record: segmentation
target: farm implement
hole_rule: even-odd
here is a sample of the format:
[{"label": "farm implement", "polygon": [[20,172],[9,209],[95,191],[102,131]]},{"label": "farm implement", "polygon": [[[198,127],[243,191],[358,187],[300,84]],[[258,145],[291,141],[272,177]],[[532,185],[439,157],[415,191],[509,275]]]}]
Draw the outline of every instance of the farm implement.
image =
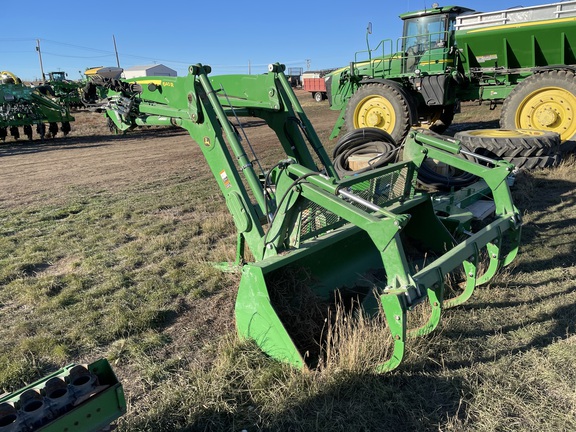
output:
[{"label": "farm implement", "polygon": [[18,77],[7,71],[1,71],[0,76],[0,140],[5,141],[8,133],[16,140],[20,138],[20,126],[23,130],[23,134],[31,141],[33,137],[33,125],[42,140],[48,134],[55,136],[60,129],[65,136],[71,131],[70,122],[75,119],[70,115],[68,107],[60,105],[41,93],[36,89],[25,86]]},{"label": "farm implement", "polygon": [[[147,77],[124,80],[101,78],[98,84],[108,89],[108,96],[99,107],[121,132],[144,125],[178,126],[186,129],[201,150],[222,193],[237,230],[236,266],[242,273],[237,295],[235,314],[237,329],[242,338],[253,339],[267,355],[298,367],[314,366],[322,354],[321,335],[312,343],[301,340],[299,334],[308,333],[308,328],[295,328],[306,304],[298,303],[303,296],[329,310],[338,299],[349,301],[372,316],[383,312],[393,341],[392,356],[374,367],[381,372],[394,369],[402,362],[408,338],[428,334],[440,323],[442,309],[466,302],[477,285],[488,282],[502,266],[508,265],[517,254],[521,227],[520,216],[512,201],[508,181],[514,165],[468,153],[457,140],[412,129],[403,145],[403,159],[340,176],[291,88],[281,64],[270,65],[268,74],[209,76],[210,66],[190,65],[187,77]],[[433,161],[474,177],[475,181],[458,191],[436,196],[420,189],[417,175]],[[272,166],[263,168],[243,126],[254,119],[265,122],[275,134],[266,147],[277,145],[284,155]],[[427,304],[430,311],[426,324],[410,327],[408,315],[418,304]],[[491,207],[490,217],[477,217],[472,209],[479,202]],[[457,275],[461,279],[459,289],[449,296],[448,279]],[[392,142],[390,136],[382,131],[379,140],[371,137],[372,130],[361,131],[372,141]],[[244,145],[248,146],[252,156],[247,155]]]},{"label": "farm implement", "polygon": [[88,365],[71,364],[13,393],[0,396],[0,432],[10,432],[41,431],[45,432],[68,431],[95,431],[108,430],[109,425],[126,411],[126,403],[122,388],[108,362],[103,358]]},{"label": "farm implement", "polygon": [[84,107],[81,98],[81,90],[84,85],[84,83],[80,81],[75,81],[67,79],[67,74],[61,70],[56,72],[48,72],[48,80],[38,87],[41,94],[52,96],[59,104],[67,106],[70,109],[76,109]]}]

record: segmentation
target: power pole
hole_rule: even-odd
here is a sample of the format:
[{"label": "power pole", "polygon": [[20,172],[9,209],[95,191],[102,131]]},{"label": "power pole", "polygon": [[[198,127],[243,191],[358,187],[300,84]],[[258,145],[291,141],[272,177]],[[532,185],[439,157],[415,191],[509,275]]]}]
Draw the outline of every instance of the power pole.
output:
[{"label": "power pole", "polygon": [[45,76],[43,66],[41,51],[40,46],[40,41],[41,40],[37,39],[37,43],[36,50],[38,52],[40,65],[42,78],[42,81],[45,81]]},{"label": "power pole", "polygon": [[116,43],[115,37],[113,34],[113,41],[114,47],[117,63],[117,67],[120,68],[119,58]]}]

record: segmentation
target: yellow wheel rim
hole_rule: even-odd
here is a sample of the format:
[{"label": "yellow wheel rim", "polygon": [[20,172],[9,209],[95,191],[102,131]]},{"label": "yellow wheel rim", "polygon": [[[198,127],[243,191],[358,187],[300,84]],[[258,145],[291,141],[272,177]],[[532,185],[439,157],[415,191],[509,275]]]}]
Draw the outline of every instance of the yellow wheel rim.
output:
[{"label": "yellow wheel rim", "polygon": [[12,73],[8,71],[2,71],[1,70],[0,75],[7,75],[11,77],[14,81],[15,85],[16,84],[18,83],[18,79],[17,76]]},{"label": "yellow wheel rim", "polygon": [[396,117],[394,108],[388,99],[377,95],[370,95],[359,102],[356,107],[354,113],[354,128],[372,127],[382,129],[390,133],[394,128],[396,124]]},{"label": "yellow wheel rim", "polygon": [[481,130],[467,131],[468,135],[476,136],[498,138],[512,138],[526,136],[543,136],[546,132],[542,130],[520,129],[509,130],[507,129],[485,129]]},{"label": "yellow wheel rim", "polygon": [[563,141],[572,138],[576,133],[576,96],[565,89],[557,87],[546,87],[530,93],[521,103],[516,113],[515,120],[516,126],[523,129],[533,129],[551,131],[558,133]]},{"label": "yellow wheel rim", "polygon": [[436,109],[432,112],[427,115],[419,121],[418,128],[427,129],[429,129],[436,121],[440,119],[443,111],[443,107],[438,107],[440,108]]}]

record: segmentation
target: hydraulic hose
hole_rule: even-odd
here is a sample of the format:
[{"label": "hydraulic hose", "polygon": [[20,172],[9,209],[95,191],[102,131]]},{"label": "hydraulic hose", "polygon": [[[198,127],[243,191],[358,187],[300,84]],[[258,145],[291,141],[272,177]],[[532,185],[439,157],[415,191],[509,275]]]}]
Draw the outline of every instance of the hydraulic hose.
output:
[{"label": "hydraulic hose", "polygon": [[[418,170],[417,180],[425,186],[441,190],[449,190],[453,188],[457,189],[468,186],[478,180],[477,176],[468,172],[459,171],[456,173],[445,175],[434,170],[430,165],[423,163]],[[475,158],[468,148],[460,143],[461,152],[459,154],[463,157],[469,160],[475,160]],[[439,135],[428,130],[419,130],[419,132],[429,135],[435,136],[439,136]]]},{"label": "hydraulic hose", "polygon": [[[399,147],[392,137],[386,132],[380,129],[374,128],[363,128],[356,129],[344,135],[338,142],[333,151],[333,164],[336,171],[341,177],[354,175],[383,166],[395,160],[399,150]],[[377,154],[369,161],[367,166],[358,170],[351,170],[349,166],[349,158],[354,155],[367,155],[370,154]]]}]

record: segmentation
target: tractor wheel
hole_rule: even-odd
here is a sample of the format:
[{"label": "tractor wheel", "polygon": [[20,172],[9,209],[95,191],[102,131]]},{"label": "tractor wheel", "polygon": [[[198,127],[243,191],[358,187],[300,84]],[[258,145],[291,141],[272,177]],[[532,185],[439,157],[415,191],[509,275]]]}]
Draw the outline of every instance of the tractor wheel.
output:
[{"label": "tractor wheel", "polygon": [[434,132],[440,134],[444,133],[451,124],[454,118],[454,110],[455,106],[453,104],[441,107],[438,111],[440,112],[438,119],[432,122],[429,129]]},{"label": "tractor wheel", "polygon": [[559,153],[560,137],[556,132],[524,129],[509,130],[503,129],[486,129],[457,132],[454,137],[458,140],[473,152],[478,153],[478,150],[497,158],[536,157]]},{"label": "tractor wheel", "polygon": [[418,112],[421,114],[419,128],[423,129],[427,129],[438,134],[442,134],[452,123],[454,116],[454,105],[440,106],[428,106]]},{"label": "tractor wheel", "polygon": [[24,133],[31,142],[32,139],[32,126],[30,125],[26,125],[23,127]]},{"label": "tractor wheel", "polygon": [[396,142],[402,143],[408,132],[410,127],[409,101],[406,96],[397,88],[391,85],[383,83],[375,83],[362,86],[353,95],[348,102],[345,115],[345,121],[348,131],[361,128],[369,127],[381,129],[389,133]]},{"label": "tractor wheel", "polygon": [[524,170],[539,169],[557,166],[561,160],[561,154],[554,154],[556,155],[551,155],[531,157],[516,157],[514,158],[504,157],[504,159],[513,164],[517,168],[515,169]]},{"label": "tractor wheel", "polygon": [[489,129],[483,130],[457,132],[454,137],[473,153],[495,159],[504,159],[514,164],[517,169],[531,169],[555,166],[560,162],[560,138],[558,134],[550,131]]},{"label": "tractor wheel", "polygon": [[314,95],[313,95],[316,102],[322,102],[324,98],[322,93],[320,92],[315,92]]},{"label": "tractor wheel", "polygon": [[500,122],[501,128],[512,129],[530,129],[550,131],[558,133],[562,142],[576,142],[576,75],[573,71],[555,70],[532,75],[520,83],[505,100],[502,107]]}]

